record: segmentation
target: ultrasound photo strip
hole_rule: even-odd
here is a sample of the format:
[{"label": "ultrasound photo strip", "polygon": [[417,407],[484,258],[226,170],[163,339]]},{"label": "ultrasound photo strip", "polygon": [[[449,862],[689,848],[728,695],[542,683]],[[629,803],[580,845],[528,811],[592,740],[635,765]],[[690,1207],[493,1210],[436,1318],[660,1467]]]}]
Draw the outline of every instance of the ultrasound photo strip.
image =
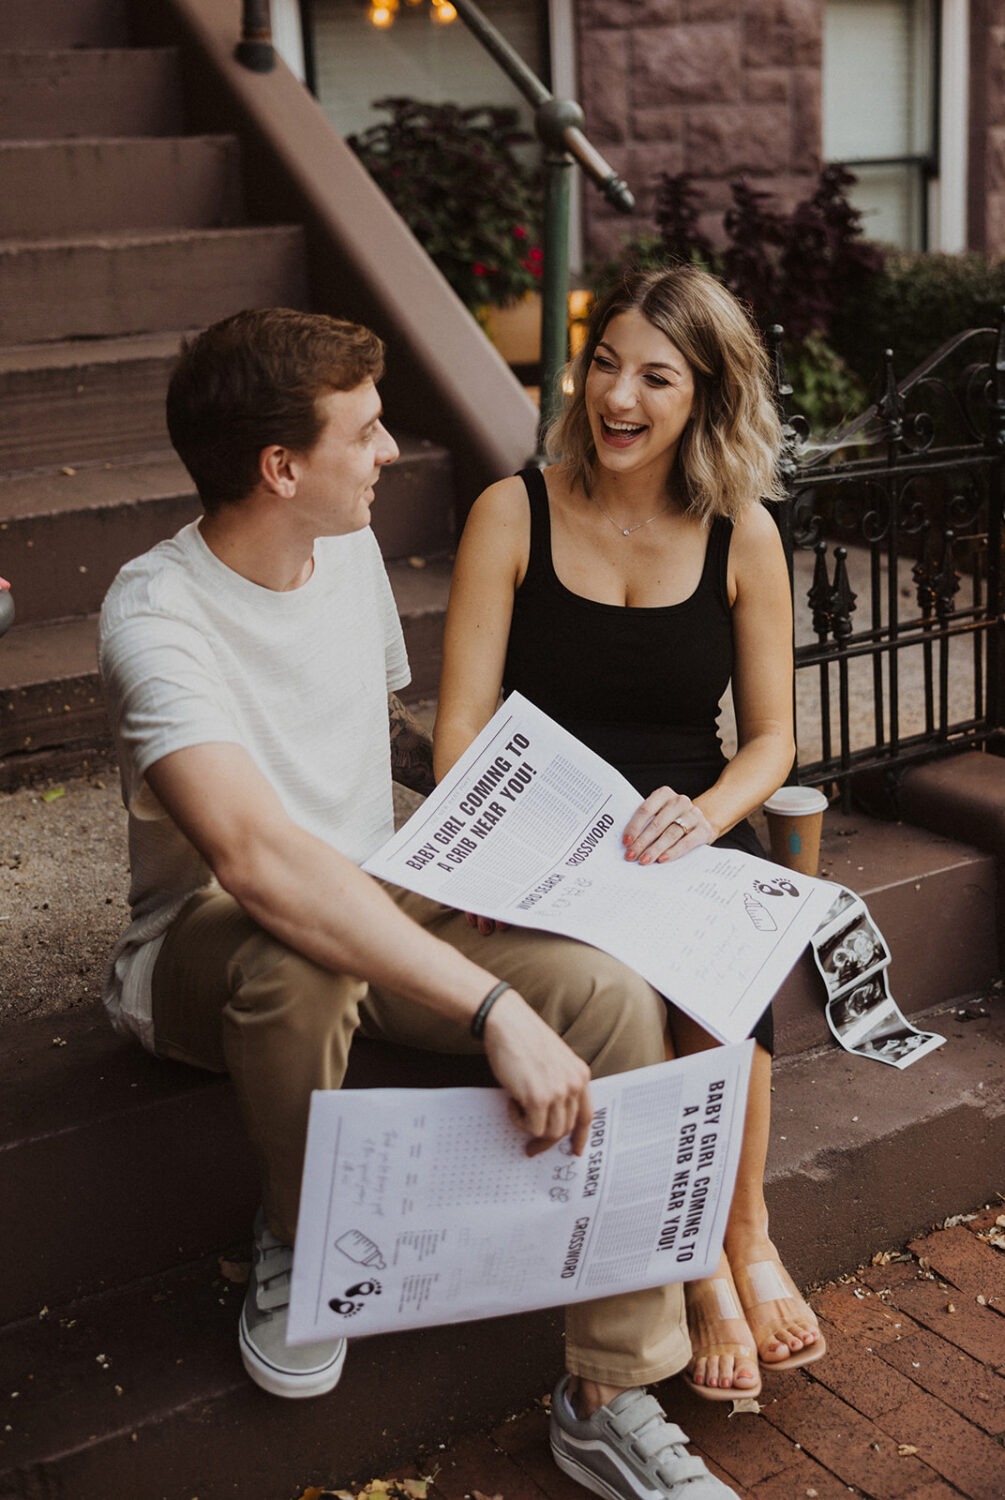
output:
[{"label": "ultrasound photo strip", "polygon": [[902,1069],[944,1043],[944,1036],[919,1030],[907,1021],[889,992],[886,972],[890,962],[890,951],[861,898],[839,887],[835,900],[811,941],[817,966],[823,979],[827,995],[826,1015],[833,1036],[846,1051]]}]

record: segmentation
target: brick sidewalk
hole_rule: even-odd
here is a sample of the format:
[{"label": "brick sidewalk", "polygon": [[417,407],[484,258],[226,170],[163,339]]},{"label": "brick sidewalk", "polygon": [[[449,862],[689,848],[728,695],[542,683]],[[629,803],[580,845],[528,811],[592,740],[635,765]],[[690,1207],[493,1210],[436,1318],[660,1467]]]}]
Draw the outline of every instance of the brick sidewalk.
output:
[{"label": "brick sidewalk", "polygon": [[[1005,1204],[999,1204],[964,1224],[939,1229],[912,1243],[906,1253],[822,1287],[810,1296],[828,1340],[828,1357],[806,1369],[765,1377],[760,1413],[727,1414],[731,1408],[699,1401],[678,1381],[667,1382],[657,1393],[670,1414],[691,1436],[692,1446],[743,1500],[847,1500],[849,1494],[875,1500],[1002,1500],[1005,1495],[1005,1253],[988,1242]],[[488,1432],[461,1439],[441,1453],[426,1455],[413,1474],[434,1474],[427,1500],[464,1500],[476,1493],[487,1500],[583,1500],[587,1493],[557,1470],[548,1451],[546,1410],[541,1404]]]}]

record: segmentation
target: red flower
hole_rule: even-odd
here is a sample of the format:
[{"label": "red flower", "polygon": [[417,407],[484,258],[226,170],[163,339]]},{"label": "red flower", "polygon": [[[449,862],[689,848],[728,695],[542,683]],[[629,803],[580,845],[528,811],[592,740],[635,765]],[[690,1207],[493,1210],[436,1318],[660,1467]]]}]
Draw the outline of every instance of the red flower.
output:
[{"label": "red flower", "polygon": [[513,229],[513,234],[516,239],[521,240],[525,240],[527,237],[527,231],[525,227],[521,225],[516,225]]}]

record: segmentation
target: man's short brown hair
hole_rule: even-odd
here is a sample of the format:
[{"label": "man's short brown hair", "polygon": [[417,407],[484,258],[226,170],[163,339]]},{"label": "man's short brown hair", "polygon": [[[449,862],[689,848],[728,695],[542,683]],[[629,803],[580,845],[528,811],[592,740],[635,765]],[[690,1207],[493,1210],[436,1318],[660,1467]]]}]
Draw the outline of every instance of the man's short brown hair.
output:
[{"label": "man's short brown hair", "polygon": [[322,314],[307,313],[285,308],[245,310],[215,324],[184,343],[167,392],[167,423],[171,441],[192,478],[207,513],[246,497],[258,484],[261,449],[276,444],[304,453],[311,451],[321,433],[318,399],[333,391],[351,391],[368,379],[378,381],[384,369],[384,345],[380,338],[365,327]]}]

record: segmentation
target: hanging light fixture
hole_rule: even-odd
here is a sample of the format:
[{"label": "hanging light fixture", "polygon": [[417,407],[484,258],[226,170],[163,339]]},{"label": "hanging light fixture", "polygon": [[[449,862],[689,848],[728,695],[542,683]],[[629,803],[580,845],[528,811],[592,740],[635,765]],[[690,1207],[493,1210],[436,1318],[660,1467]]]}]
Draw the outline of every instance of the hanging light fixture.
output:
[{"label": "hanging light fixture", "polygon": [[[378,29],[385,30],[393,26],[401,0],[369,0],[368,18],[371,24]],[[451,24],[457,17],[457,10],[450,0],[429,0],[429,20],[441,25]],[[411,8],[423,4],[425,0],[406,0]]]}]

